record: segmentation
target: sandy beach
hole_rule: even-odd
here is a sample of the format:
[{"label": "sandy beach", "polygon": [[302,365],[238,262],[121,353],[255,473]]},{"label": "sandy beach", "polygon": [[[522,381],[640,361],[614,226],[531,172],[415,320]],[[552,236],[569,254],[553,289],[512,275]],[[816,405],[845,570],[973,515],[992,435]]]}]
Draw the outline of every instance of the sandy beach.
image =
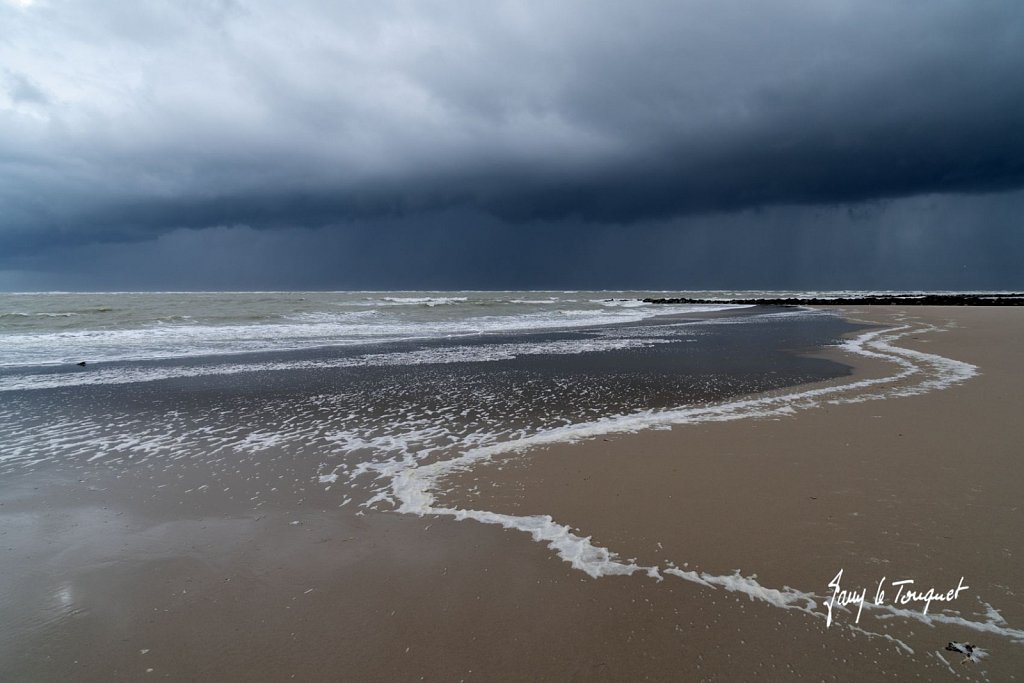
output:
[{"label": "sandy beach", "polygon": [[[793,587],[825,599],[833,592],[827,585],[842,568],[844,588],[868,588],[869,602],[884,581],[890,602],[896,595],[892,582],[913,579],[920,590],[955,588],[961,576],[969,587],[948,608],[983,624],[990,605],[1013,627],[1024,623],[1022,598],[1020,478],[1022,337],[1024,318],[1019,311],[966,308],[889,309],[876,307],[844,310],[850,319],[890,326],[910,324],[912,332],[899,346],[976,364],[981,372],[962,385],[918,395],[811,408],[787,417],[700,424],[545,449],[509,460],[501,473],[482,468],[462,477],[480,485],[484,492],[462,504],[519,515],[542,511],[587,533],[590,528],[602,530],[592,541],[644,566],[671,563],[717,577],[737,571],[765,587]],[[782,629],[794,638],[787,645],[760,631],[744,612],[761,608],[721,589],[707,590],[682,610],[716,599],[720,606],[709,628],[707,613],[686,618],[680,646],[691,653],[725,652],[709,672],[704,668],[696,678],[755,670],[760,666],[793,667],[792,678],[939,677],[946,675],[1010,680],[1024,662],[1020,631],[1010,638],[956,624],[931,624],[868,609],[854,625],[854,615],[838,614],[831,628],[824,627],[824,599],[818,600],[821,619],[801,618]],[[989,649],[991,657],[975,663],[943,650],[948,641],[966,641]],[[853,380],[885,376],[885,362],[848,359],[857,369]],[[848,640],[850,624],[881,635]],[[678,598],[663,598],[680,610]],[[937,329],[923,332],[922,322]]]},{"label": "sandy beach", "polygon": [[[1024,311],[1020,309],[860,307],[843,313],[880,331],[906,325],[895,346],[976,366],[979,374],[947,388],[849,402],[877,390],[841,391],[853,382],[889,377],[901,368],[883,354],[873,360],[834,348],[827,358],[853,366],[853,375],[797,390],[836,389],[843,402],[818,404],[760,418],[706,422],[543,447],[495,459],[443,480],[439,505],[518,516],[544,514],[629,563],[656,570],[594,579],[521,531],[448,518],[341,507],[329,490],[311,484],[300,499],[273,500],[256,514],[246,502],[244,471],[220,491],[199,497],[167,494],[197,487],[186,472],[155,486],[152,467],[129,472],[40,470],[0,489],[0,546],[5,552],[1,589],[0,680],[418,680],[744,680],[760,673],[776,680],[1010,680],[1024,668],[1024,512],[1021,508]],[[870,602],[884,583],[888,597],[864,611],[835,609],[832,625],[826,625],[828,585],[841,569],[843,588],[865,590]],[[944,594],[962,579],[967,588],[949,603],[932,603],[928,614],[947,619],[919,619],[920,602],[891,609],[899,580]],[[937,371],[920,357],[919,371],[885,387],[891,393],[915,388]],[[986,652],[977,662],[943,649],[951,641],[973,644]],[[289,477],[288,458],[280,458],[278,476]]]}]

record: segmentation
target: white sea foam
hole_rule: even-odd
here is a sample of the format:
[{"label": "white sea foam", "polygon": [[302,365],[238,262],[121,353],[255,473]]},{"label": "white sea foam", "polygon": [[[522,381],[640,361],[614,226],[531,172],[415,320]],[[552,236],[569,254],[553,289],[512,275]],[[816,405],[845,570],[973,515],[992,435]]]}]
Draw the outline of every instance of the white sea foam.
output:
[{"label": "white sea foam", "polygon": [[864,610],[880,612],[879,618],[898,618],[915,620],[933,627],[938,624],[945,624],[969,629],[977,632],[995,634],[1024,644],[1024,629],[1011,628],[999,615],[995,617],[990,613],[986,613],[984,621],[970,620],[949,611],[925,613],[921,610],[915,609],[903,609],[890,604],[875,605],[874,603],[864,602]]},{"label": "white sea foam", "polygon": [[[236,324],[197,324],[181,318],[173,322],[150,321],[143,327],[63,329],[40,332],[11,332],[0,335],[0,364],[7,367],[70,364],[83,360],[93,363],[149,360],[295,350],[378,342],[442,339],[453,337],[551,331],[634,323],[659,315],[712,312],[744,307],[724,304],[683,306],[644,306],[639,308],[565,307],[539,306],[538,310],[508,314],[480,314],[479,309],[456,310],[451,313],[414,315],[402,313],[389,313],[387,307],[358,311],[318,311],[289,313],[269,321],[260,320]],[[427,307],[443,305],[439,297],[397,297],[406,304],[415,299]],[[458,304],[463,297],[449,297],[445,304]]]},{"label": "white sea foam", "polygon": [[493,362],[534,355],[569,355],[641,348],[681,340],[672,338],[638,338],[620,337],[521,343],[486,344],[437,347],[405,352],[364,354],[336,359],[212,364],[208,365],[144,367],[102,367],[87,369],[74,368],[62,373],[36,373],[12,374],[0,377],[0,391],[7,391],[146,382],[192,377],[226,375],[255,372],[333,369],[350,367],[398,366],[437,364]]},{"label": "white sea foam", "polygon": [[666,304],[653,304],[639,300],[631,299],[610,299],[606,300],[591,300],[591,303],[596,303],[609,308],[641,308],[653,306],[662,306]]},{"label": "white sea foam", "polygon": [[749,599],[764,602],[783,609],[796,609],[810,613],[817,608],[819,596],[785,586],[781,589],[765,588],[752,577],[742,576],[738,571],[730,575],[714,575],[703,572],[682,570],[674,566],[668,566],[663,572],[708,587],[721,587],[730,592],[737,592],[747,595]]},{"label": "white sea foam", "polygon": [[509,299],[507,303],[514,304],[538,304],[547,305],[561,303],[575,303],[575,300],[565,299],[560,299],[553,297],[542,299],[522,299],[524,298]]},{"label": "white sea foam", "polygon": [[387,303],[401,305],[422,305],[431,306],[455,304],[467,301],[468,297],[385,297],[381,300]]},{"label": "white sea foam", "polygon": [[634,563],[621,561],[615,554],[605,548],[593,545],[588,537],[574,535],[568,526],[557,524],[549,515],[515,516],[484,511],[450,508],[431,508],[430,513],[449,515],[458,520],[472,519],[482,523],[499,525],[505,528],[523,531],[531,534],[533,540],[544,543],[560,557],[574,568],[584,572],[594,578],[613,575],[630,575],[637,572],[649,573],[650,568],[638,566]]}]

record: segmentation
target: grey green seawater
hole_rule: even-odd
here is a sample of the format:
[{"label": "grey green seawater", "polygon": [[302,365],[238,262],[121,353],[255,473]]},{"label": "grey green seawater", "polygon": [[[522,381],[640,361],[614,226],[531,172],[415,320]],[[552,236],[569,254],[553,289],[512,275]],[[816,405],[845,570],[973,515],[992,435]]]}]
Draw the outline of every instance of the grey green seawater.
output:
[{"label": "grey green seawater", "polygon": [[[0,367],[65,363],[154,359],[333,346],[378,341],[442,338],[637,322],[658,314],[715,309],[689,306],[658,307],[640,303],[639,298],[672,294],[664,292],[462,292],[206,292],[190,293],[0,293]],[[687,292],[693,296],[726,298],[740,294],[736,292]]]},{"label": "grey green seawater", "polygon": [[378,474],[387,462],[426,462],[468,449],[614,416],[713,403],[733,397],[846,375],[847,366],[799,353],[833,343],[855,328],[834,315],[810,310],[728,306],[653,306],[639,303],[640,292],[360,292],[356,293],[222,293],[38,294],[4,295],[0,333],[0,475],[9,476],[38,469],[138,471],[149,469],[166,484],[167,475],[187,468],[191,490],[229,478],[236,483],[229,494],[257,508],[312,485],[333,486],[339,501],[385,509],[392,503]]}]

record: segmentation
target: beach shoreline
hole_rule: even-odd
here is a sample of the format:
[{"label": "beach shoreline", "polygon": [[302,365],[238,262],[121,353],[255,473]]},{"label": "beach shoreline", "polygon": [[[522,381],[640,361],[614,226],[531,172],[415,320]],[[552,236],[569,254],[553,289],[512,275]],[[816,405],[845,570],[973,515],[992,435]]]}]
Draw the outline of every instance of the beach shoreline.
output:
[{"label": "beach shoreline", "polygon": [[[8,614],[22,615],[0,640],[0,674],[13,679],[135,680],[141,676],[184,678],[432,680],[728,680],[756,675],[843,680],[911,676],[1003,680],[1021,668],[1024,646],[1007,635],[1024,624],[1018,495],[1021,397],[1016,389],[1024,368],[1019,347],[1024,318],[1013,309],[854,309],[840,311],[849,318],[875,323],[880,333],[902,323],[937,328],[899,339],[900,346],[977,365],[981,373],[949,388],[880,400],[811,407],[788,414],[695,424],[542,446],[447,477],[437,498],[449,506],[514,515],[545,514],[638,566],[658,566],[659,573],[593,578],[523,532],[433,515],[417,516],[343,506],[325,486],[306,486],[300,499],[254,511],[226,489],[244,485],[242,472],[222,490],[168,500],[154,491],[143,466],[119,474],[98,470],[82,482],[75,471],[39,473],[3,490],[0,504],[10,572],[0,595]],[[827,585],[841,568],[849,588],[908,578],[943,589],[963,576],[969,588],[948,606],[980,628],[871,610],[854,624],[854,613],[838,610],[832,627],[825,623]],[[887,360],[862,359],[851,376],[795,389],[805,391],[885,376]],[[943,648],[950,641],[969,641],[989,652],[986,659],[964,663]],[[685,579],[692,572],[698,578],[740,576],[733,586]],[[825,358],[850,362],[841,349],[825,349]],[[291,476],[283,456],[280,477]]]}]

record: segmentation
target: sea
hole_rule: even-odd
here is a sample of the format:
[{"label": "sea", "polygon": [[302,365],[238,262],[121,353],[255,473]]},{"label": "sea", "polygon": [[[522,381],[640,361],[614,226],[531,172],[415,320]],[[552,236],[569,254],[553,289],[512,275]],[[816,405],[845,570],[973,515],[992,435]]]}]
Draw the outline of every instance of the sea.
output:
[{"label": "sea", "polygon": [[[628,291],[554,292],[465,292],[312,292],[0,293],[0,367],[63,365],[80,362],[101,363],[180,358],[402,342],[587,329],[640,322],[668,314],[738,309],[726,302],[733,298],[849,295],[845,292],[632,292]],[[673,296],[723,300],[721,305],[670,306],[646,304],[641,299]]]},{"label": "sea", "polygon": [[[216,481],[216,467],[265,467],[270,459],[288,460],[293,482],[347,486],[346,497],[361,504],[395,504],[381,472],[397,463],[422,463],[483,446],[520,441],[558,430],[572,440],[574,428],[604,420],[641,415],[656,423],[658,413],[847,375],[848,366],[813,355],[818,348],[839,342],[856,327],[834,315],[807,309],[729,304],[735,292],[686,293],[723,299],[722,304],[674,305],[644,303],[641,299],[680,293],[613,291],[404,292],[34,293],[0,295],[0,472],[40,468],[133,468],[187,462],[210,470],[209,481]],[[268,498],[270,486],[250,491],[254,504]]]}]

